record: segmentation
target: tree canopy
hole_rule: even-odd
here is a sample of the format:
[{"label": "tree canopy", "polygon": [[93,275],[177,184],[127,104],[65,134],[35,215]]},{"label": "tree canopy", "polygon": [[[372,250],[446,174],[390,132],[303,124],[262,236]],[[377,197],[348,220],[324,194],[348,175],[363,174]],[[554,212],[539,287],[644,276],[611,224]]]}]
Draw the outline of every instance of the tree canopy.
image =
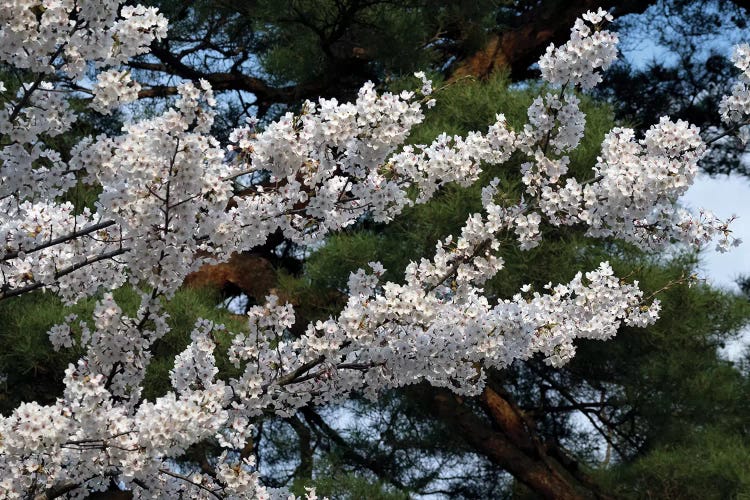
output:
[{"label": "tree canopy", "polygon": [[[735,52],[741,83],[728,76],[732,64],[715,49],[695,50],[711,25],[718,34],[743,24],[745,2],[617,2],[616,12],[671,19],[674,29],[658,41],[678,55],[676,64],[616,65],[592,94],[600,69],[613,63],[615,40],[602,11],[579,21],[567,46],[572,24],[593,2],[468,2],[296,0],[285,2],[152,2],[170,21],[143,7],[36,5],[2,14],[2,104],[2,251],[0,397],[0,492],[10,497],[193,495],[236,498],[281,494],[272,488],[342,498],[407,498],[424,494],[456,498],[727,498],[748,494],[748,366],[723,359],[718,352],[750,319],[747,297],[714,289],[695,278],[695,244],[718,238],[725,247],[733,242],[727,221],[689,215],[673,205],[698,172],[742,171],[743,144],[731,136],[746,127],[747,49]],[[702,133],[682,121],[658,120],[663,113],[699,123]],[[622,29],[638,36],[638,22],[625,19]]]}]

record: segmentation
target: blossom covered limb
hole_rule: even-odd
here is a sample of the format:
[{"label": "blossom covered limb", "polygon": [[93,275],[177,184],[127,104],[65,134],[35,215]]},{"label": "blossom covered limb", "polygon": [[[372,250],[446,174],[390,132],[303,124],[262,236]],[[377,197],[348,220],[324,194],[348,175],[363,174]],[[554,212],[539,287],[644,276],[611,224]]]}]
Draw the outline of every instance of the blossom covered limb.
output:
[{"label": "blossom covered limb", "polygon": [[[0,271],[6,296],[44,287],[70,303],[92,294],[98,297],[91,320],[70,316],[48,334],[56,350],[79,342],[86,354],[65,372],[63,395],[53,404],[24,403],[0,422],[0,491],[13,498],[55,494],[76,498],[108,488],[113,479],[138,497],[281,498],[287,493],[263,487],[253,458],[240,454],[251,435],[253,419],[265,414],[288,416],[306,406],[340,401],[357,391],[375,399],[383,390],[426,381],[459,394],[476,395],[483,389],[487,371],[537,356],[558,367],[574,357],[576,338],[610,339],[621,325],[645,326],[657,320],[659,304],[644,297],[637,284],[618,279],[608,263],[539,292],[527,285],[510,298],[488,297],[482,286],[503,268],[502,249],[514,239],[523,251],[540,244],[548,226],[581,226],[590,237],[623,239],[652,252],[675,242],[695,247],[718,238],[722,246],[734,244],[728,224],[706,213],[696,217],[674,205],[695,177],[706,146],[695,127],[663,118],[639,140],[631,129],[615,128],[606,135],[591,179],[583,182],[569,173],[570,153],[579,145],[586,123],[576,91],[593,87],[616,56],[617,35],[601,28],[610,15],[601,10],[585,14],[574,26],[568,44],[549,48],[539,64],[545,81],[559,90],[533,100],[525,127],[514,131],[500,114],[486,131],[459,136],[440,135],[430,145],[405,144],[432,102],[432,85],[423,77],[420,92],[377,93],[372,83],[364,86],[352,104],[323,99],[305,104],[301,115],[288,114],[259,132],[253,123],[231,133],[231,156],[211,134],[215,101],[207,82],[182,83],[174,106],[158,116],[125,124],[121,134],[80,140],[67,161],[45,139],[69,132],[77,117],[68,103],[88,64],[98,72],[89,107],[105,114],[137,97],[139,86],[119,65],[165,34],[166,20],[153,9],[107,1],[47,2],[24,0],[0,9],[0,60],[36,75],[13,94],[2,85],[0,168]],[[310,325],[296,339],[288,333],[296,323],[294,308],[273,296],[249,311],[246,331],[233,333],[227,355],[240,374],[222,379],[215,363],[216,335],[223,327],[201,319],[194,324],[190,344],[176,357],[170,376],[172,391],[150,402],[140,395],[153,344],[170,331],[164,307],[187,275],[204,263],[225,260],[234,252],[256,248],[277,230],[296,243],[310,246],[366,217],[386,223],[411,204],[428,202],[445,184],[473,185],[487,165],[504,165],[514,153],[523,155],[524,199],[504,204],[497,201],[499,180],[482,188],[482,212],[469,215],[460,233],[437,242],[434,257],[409,264],[402,283],[383,282],[384,267],[375,262],[350,274],[347,304],[339,314]],[[183,467],[176,461],[190,447],[211,439],[222,449],[210,475]],[[102,188],[93,211],[55,201],[80,178]],[[739,123],[748,118],[740,86],[721,105],[725,119]],[[111,292],[128,282],[141,296],[136,313],[125,313]],[[233,182],[250,178],[244,196],[235,196]],[[748,50],[740,48],[734,59],[745,73]]]}]

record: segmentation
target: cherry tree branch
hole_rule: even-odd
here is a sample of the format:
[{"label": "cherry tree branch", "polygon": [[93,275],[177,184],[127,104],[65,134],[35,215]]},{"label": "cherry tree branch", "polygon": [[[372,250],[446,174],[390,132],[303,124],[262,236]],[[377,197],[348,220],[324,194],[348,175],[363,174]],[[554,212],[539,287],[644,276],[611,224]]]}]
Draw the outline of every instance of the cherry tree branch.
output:
[{"label": "cherry tree branch", "polygon": [[[91,264],[116,257],[131,250],[127,247],[123,247],[118,249],[95,256],[85,258],[81,261],[73,265],[67,267],[59,271],[54,274],[54,279],[57,280],[62,277],[72,273],[82,268]],[[18,296],[43,287],[55,285],[53,283],[36,282],[26,286],[5,290],[0,290],[0,300],[4,300],[11,297]]]},{"label": "cherry tree branch", "polygon": [[50,240],[42,244],[26,249],[22,248],[16,251],[7,253],[0,258],[0,261],[5,261],[16,258],[18,257],[20,253],[30,254],[59,244],[68,242],[80,237],[116,224],[115,221],[109,220],[89,226],[84,228]]}]

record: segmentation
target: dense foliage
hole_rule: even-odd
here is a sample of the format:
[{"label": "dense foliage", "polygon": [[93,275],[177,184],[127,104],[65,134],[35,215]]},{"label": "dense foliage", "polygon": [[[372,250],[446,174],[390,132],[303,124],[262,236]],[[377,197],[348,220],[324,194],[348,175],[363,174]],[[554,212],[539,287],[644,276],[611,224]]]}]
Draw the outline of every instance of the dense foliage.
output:
[{"label": "dense foliage", "polygon": [[[217,103],[209,81],[197,78],[162,91],[179,99],[143,118],[123,106],[144,95],[142,86],[122,65],[151,50],[158,57],[167,22],[153,9],[102,2],[5,3],[0,31],[7,83],[2,83],[0,172],[2,301],[5,385],[0,433],[0,490],[5,496],[78,497],[97,491],[124,489],[138,497],[189,495],[236,498],[286,495],[272,486],[317,486],[338,495],[390,496],[433,491],[466,496],[494,496],[524,486],[545,497],[578,498],[620,488],[617,477],[638,477],[640,491],[674,494],[670,473],[682,478],[696,467],[683,454],[714,435],[717,452],[733,437],[744,440],[740,410],[732,406],[747,393],[742,374],[716,356],[716,345],[742,325],[748,312],[736,298],[694,284],[690,256],[655,257],[660,250],[689,251],[713,240],[723,249],[735,244],[729,224],[703,212],[695,217],[674,204],[693,180],[709,145],[689,123],[662,118],[638,140],[632,129],[611,126],[609,116],[580,93],[594,87],[616,56],[617,35],[604,28],[611,16],[600,10],[577,19],[567,44],[549,47],[538,63],[545,84],[512,91],[501,78],[482,85],[452,82],[437,92],[422,72],[382,93],[367,83],[349,104],[321,98],[275,120],[226,130],[227,145],[213,136]],[[301,268],[269,268],[276,284],[247,298],[245,319],[214,308],[216,294],[181,284],[202,281],[195,276],[268,246],[281,259],[308,260]],[[744,133],[747,122],[750,46],[739,46],[733,58],[741,79],[718,104],[726,131]],[[587,470],[598,455],[574,425],[573,412],[585,416],[619,463],[602,475]],[[88,137],[75,121],[124,109],[122,131]],[[704,473],[728,481],[727,494],[740,492],[748,482],[717,459]],[[322,417],[348,414],[356,430],[345,435]],[[320,480],[341,464],[355,465],[338,484]],[[611,339],[617,332],[626,336],[609,351],[591,341]],[[488,480],[504,469],[519,483]],[[700,420],[710,410],[727,418]],[[98,133],[113,123],[97,119]],[[316,442],[336,448],[316,453]]]}]

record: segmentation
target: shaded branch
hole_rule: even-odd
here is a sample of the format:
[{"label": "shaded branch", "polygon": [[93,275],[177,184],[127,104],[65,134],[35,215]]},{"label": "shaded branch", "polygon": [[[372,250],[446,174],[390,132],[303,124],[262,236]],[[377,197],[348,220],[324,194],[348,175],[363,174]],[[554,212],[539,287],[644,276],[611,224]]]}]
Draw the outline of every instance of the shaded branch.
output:
[{"label": "shaded branch", "polygon": [[301,411],[307,421],[322,432],[326,438],[332,442],[341,449],[345,458],[369,470],[375,474],[380,478],[385,480],[397,488],[404,491],[408,490],[407,486],[403,483],[384,467],[382,463],[367,456],[361,455],[354,450],[349,444],[336,430],[329,426],[321,416],[310,407],[305,407]]}]

